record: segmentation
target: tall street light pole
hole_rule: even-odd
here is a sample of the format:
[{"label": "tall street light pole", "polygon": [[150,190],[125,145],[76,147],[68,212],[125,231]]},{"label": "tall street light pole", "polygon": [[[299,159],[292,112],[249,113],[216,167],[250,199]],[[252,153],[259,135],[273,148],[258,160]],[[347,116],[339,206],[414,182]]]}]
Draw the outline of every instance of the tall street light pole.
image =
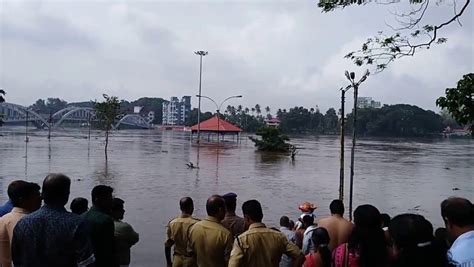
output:
[{"label": "tall street light pole", "polygon": [[[200,56],[200,69],[199,88],[199,94],[198,94],[200,97],[201,93],[202,75],[202,60],[203,56],[205,56],[209,53],[206,51],[196,51],[195,54]],[[197,139],[197,143],[201,142],[200,141],[200,122],[201,104],[201,98],[199,97],[198,100],[198,122]]]},{"label": "tall street light pole", "polygon": [[211,98],[207,96],[201,95],[197,95],[195,96],[199,98],[204,98],[208,99],[213,102],[216,106],[217,118],[218,118],[217,127],[217,134],[218,144],[220,141],[220,110],[223,104],[228,100],[234,98],[241,98],[244,96],[240,95],[231,96],[223,100],[219,105]]},{"label": "tall street light pole", "polygon": [[350,85],[354,90],[354,96],[353,119],[353,134],[351,154],[350,178],[349,209],[349,217],[352,222],[353,200],[353,188],[354,166],[355,149],[356,143],[356,131],[357,113],[357,109],[358,89],[360,84],[365,81],[370,74],[370,73],[367,69],[365,73],[358,82],[355,82],[355,73],[353,72],[349,73],[347,70],[345,73],[346,78],[350,81],[351,85]]},{"label": "tall street light pole", "polygon": [[344,198],[344,149],[345,127],[345,94],[352,86],[350,85],[345,88],[340,88],[341,94],[341,113],[340,140],[341,147],[340,154],[340,175],[339,194],[339,198],[342,202]]}]

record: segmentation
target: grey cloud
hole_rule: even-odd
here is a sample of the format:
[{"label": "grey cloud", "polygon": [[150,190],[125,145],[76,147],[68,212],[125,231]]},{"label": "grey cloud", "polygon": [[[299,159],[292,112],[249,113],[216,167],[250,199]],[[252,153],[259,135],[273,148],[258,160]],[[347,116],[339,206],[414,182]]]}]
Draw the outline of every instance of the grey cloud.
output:
[{"label": "grey cloud", "polygon": [[49,16],[38,15],[33,18],[32,26],[28,27],[13,23],[8,20],[3,20],[0,29],[0,34],[2,41],[6,41],[10,40],[21,41],[34,46],[44,47],[46,49],[52,49],[64,47],[87,48],[93,48],[96,44],[93,38],[89,35],[69,22],[65,20]]}]

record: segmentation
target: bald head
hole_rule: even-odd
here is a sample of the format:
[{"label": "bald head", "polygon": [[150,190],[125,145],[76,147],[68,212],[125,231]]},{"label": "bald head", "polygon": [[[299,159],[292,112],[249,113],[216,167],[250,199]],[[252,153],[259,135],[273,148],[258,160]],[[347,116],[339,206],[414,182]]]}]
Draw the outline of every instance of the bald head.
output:
[{"label": "bald head", "polygon": [[187,214],[192,215],[192,214],[194,210],[194,206],[192,198],[188,197],[182,197],[180,201],[180,209],[183,213]]},{"label": "bald head", "polygon": [[42,190],[44,202],[49,205],[64,206],[68,201],[70,190],[71,181],[68,177],[63,174],[50,174],[43,180],[43,192]]},{"label": "bald head", "polygon": [[223,198],[221,196],[217,195],[213,195],[207,200],[206,207],[207,214],[210,216],[215,217],[221,220],[225,217],[225,202]]}]

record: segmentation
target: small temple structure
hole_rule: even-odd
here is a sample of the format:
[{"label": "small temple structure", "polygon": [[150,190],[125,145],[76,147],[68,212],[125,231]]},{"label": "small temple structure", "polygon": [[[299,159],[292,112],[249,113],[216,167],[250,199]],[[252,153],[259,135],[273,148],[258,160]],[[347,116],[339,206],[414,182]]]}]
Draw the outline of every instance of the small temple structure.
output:
[{"label": "small temple structure", "polygon": [[[229,122],[222,119],[217,115],[207,120],[203,121],[199,123],[201,135],[208,133],[208,139],[210,139],[210,134],[217,134],[220,138],[220,136],[231,135],[239,135],[243,130]],[[197,133],[198,129],[198,124],[191,126],[191,134]]]}]

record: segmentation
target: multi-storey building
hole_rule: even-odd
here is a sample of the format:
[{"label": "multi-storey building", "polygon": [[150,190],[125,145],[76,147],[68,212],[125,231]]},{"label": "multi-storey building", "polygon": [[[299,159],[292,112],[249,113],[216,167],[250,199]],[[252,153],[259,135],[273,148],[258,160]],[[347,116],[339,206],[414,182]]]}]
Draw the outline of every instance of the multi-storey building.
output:
[{"label": "multi-storey building", "polygon": [[162,112],[163,116],[163,120],[162,125],[184,125],[191,111],[191,96],[183,96],[180,101],[177,97],[171,97],[170,101],[163,102],[163,107]]},{"label": "multi-storey building", "polygon": [[358,108],[380,108],[381,106],[381,102],[379,101],[375,101],[371,98],[373,97],[358,97],[357,100],[357,104]]}]

